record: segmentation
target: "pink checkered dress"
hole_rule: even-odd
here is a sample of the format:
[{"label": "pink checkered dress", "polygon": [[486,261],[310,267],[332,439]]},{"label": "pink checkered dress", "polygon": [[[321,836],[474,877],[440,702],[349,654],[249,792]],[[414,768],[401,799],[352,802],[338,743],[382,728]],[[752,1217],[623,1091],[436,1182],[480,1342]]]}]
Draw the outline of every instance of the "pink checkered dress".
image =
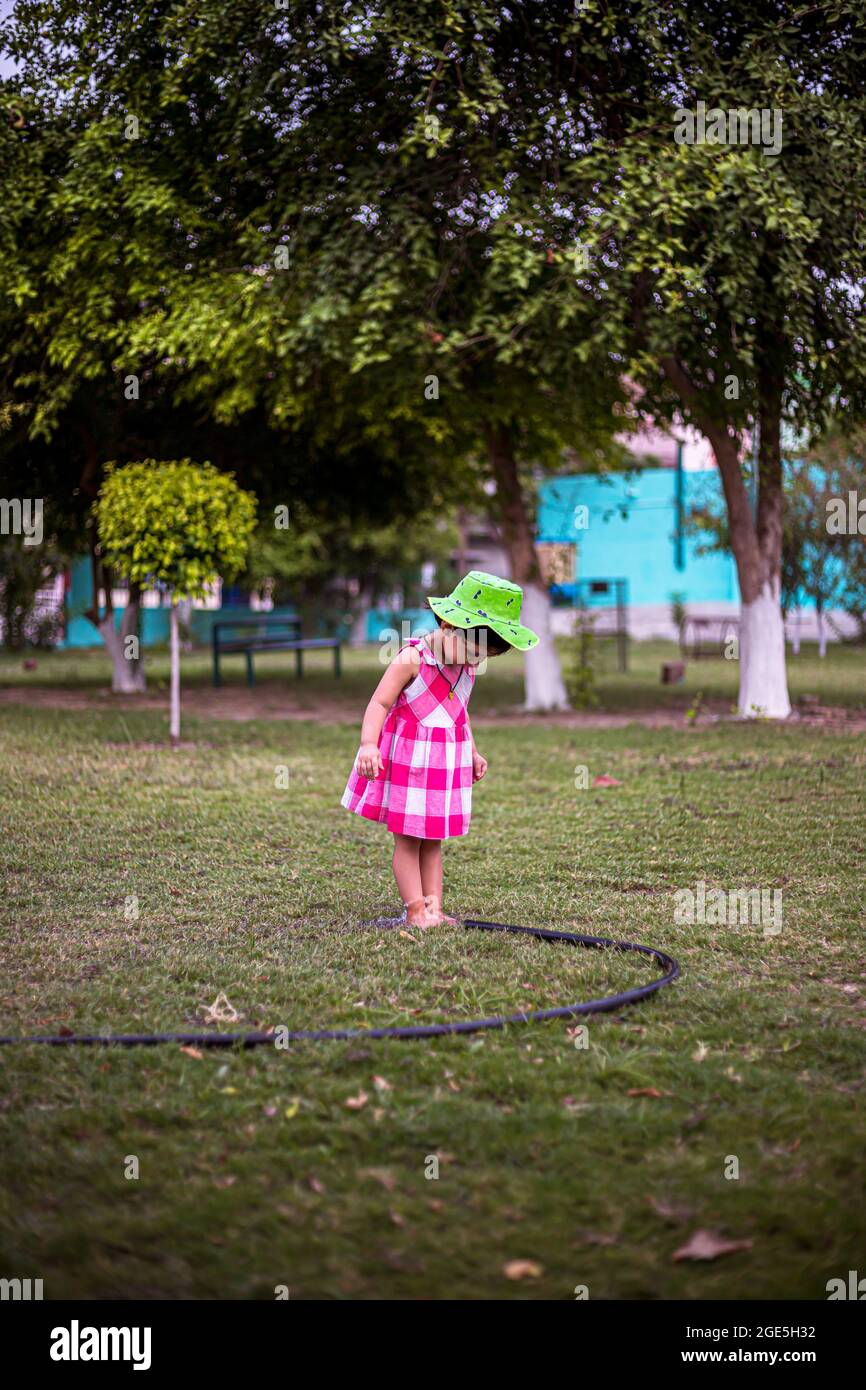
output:
[{"label": "pink checkered dress", "polygon": [[[435,841],[467,834],[470,822],[472,781],[472,741],[466,713],[476,674],[474,667],[440,667],[422,639],[410,639],[409,644],[419,651],[421,663],[418,675],[403,689],[385,719],[378,745],[385,768],[372,782],[352,769],[341,803],[345,808],[371,820],[384,823],[391,832]],[[448,692],[454,681],[453,699]]]}]

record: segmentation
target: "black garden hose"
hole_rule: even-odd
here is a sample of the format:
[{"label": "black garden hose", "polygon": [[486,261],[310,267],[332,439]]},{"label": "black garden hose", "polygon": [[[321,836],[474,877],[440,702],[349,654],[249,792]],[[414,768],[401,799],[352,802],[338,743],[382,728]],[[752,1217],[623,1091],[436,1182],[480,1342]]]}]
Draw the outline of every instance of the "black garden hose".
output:
[{"label": "black garden hose", "polygon": [[[467,1021],[406,1027],[280,1031],[280,1041],[421,1039],[502,1028],[511,1023],[544,1022],[559,1018],[604,1012],[638,1002],[678,978],[680,971],[677,961],[654,947],[559,931],[466,919],[461,923],[465,928],[527,935],[542,940],[592,948],[609,948],[640,953],[651,957],[663,968],[664,974],[646,985],[622,993],[583,1003],[579,1002],[561,1007]],[[275,1045],[275,1033],[212,1033],[117,1034],[91,1035],[0,1037],[0,1045],[24,1043],[58,1046],[147,1046],[169,1043],[200,1047],[218,1047]]]}]

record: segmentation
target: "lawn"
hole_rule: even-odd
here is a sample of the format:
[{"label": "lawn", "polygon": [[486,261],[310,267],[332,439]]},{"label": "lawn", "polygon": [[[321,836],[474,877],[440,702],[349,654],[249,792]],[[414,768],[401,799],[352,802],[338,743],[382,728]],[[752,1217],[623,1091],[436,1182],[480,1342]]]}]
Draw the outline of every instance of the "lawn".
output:
[{"label": "lawn", "polygon": [[[585,1048],[567,1021],[431,1042],[348,1042],[236,1051],[2,1048],[2,1276],[43,1278],[46,1298],[271,1298],[281,1284],[296,1298],[571,1299],[578,1284],[594,1299],[825,1298],[826,1281],[863,1266],[866,1213],[861,1202],[866,1025],[863,874],[865,741],[861,735],[757,722],[602,728],[497,721],[519,697],[519,666],[509,660],[478,684],[476,739],[491,768],[476,796],[471,835],[446,848],[446,906],[467,915],[653,943],[681,960],[682,979],[631,1010],[590,1018]],[[212,1027],[378,1026],[544,1007],[630,988],[656,973],[648,960],[446,928],[419,934],[365,924],[397,907],[384,832],[339,808],[364,700],[379,669],[374,654],[357,655],[338,690],[322,662],[299,691],[269,657],[254,697],[278,696],[313,713],[323,699],[339,707],[331,723],[284,718],[229,720],[187,713],[181,750],[167,749],[165,710],[99,694],[106,667],[96,655],[40,657],[35,673],[4,657],[0,679],[21,697],[0,707],[2,1033],[198,1030],[221,992],[239,1017]],[[723,702],[736,688],[732,663],[690,667],[686,689],[657,686],[660,643],[635,650],[633,676],[603,678],[606,708],[687,707],[697,691]],[[782,889],[783,931],[675,922],[675,892],[704,880],[708,887]],[[792,689],[849,709],[864,705],[863,654],[847,650],[792,662]],[[745,1245],[712,1261],[673,1259],[698,1229]],[[48,693],[61,681],[89,698],[82,710],[28,702],[27,682]],[[190,710],[207,683],[206,653],[186,660]],[[581,768],[619,778],[620,787],[583,789]],[[509,1261],[533,1262],[527,1278],[506,1278]]]}]

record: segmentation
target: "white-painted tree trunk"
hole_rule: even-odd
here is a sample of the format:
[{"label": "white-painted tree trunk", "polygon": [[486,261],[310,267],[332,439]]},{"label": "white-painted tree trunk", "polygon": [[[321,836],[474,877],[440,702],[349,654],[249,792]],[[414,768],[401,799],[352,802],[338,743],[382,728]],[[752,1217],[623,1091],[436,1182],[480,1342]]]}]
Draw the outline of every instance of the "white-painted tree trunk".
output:
[{"label": "white-painted tree trunk", "polygon": [[569,705],[558,656],[551,631],[550,617],[551,607],[548,591],[535,583],[527,583],[524,588],[521,622],[539,634],[539,644],[525,655],[525,709],[530,711],[566,710]]},{"label": "white-painted tree trunk", "polygon": [[180,734],[180,655],[179,630],[177,604],[172,602],[170,613],[170,737],[173,745],[178,745]]},{"label": "white-painted tree trunk", "polygon": [[791,711],[787,684],[783,620],[778,593],[768,582],[756,600],[741,605],[739,643],[740,669],[739,714],[743,717],[787,718]]},{"label": "white-painted tree trunk", "polygon": [[366,645],[367,639],[368,612],[370,604],[366,592],[362,592],[357,598],[358,607],[353,619],[349,639],[349,645],[353,647],[360,647]]},{"label": "white-painted tree trunk", "polygon": [[190,652],[194,649],[191,637],[191,625],[193,609],[192,599],[179,600],[177,607],[181,633],[181,649],[185,652]]},{"label": "white-painted tree trunk", "polygon": [[112,663],[112,677],[111,688],[113,693],[143,693],[146,688],[144,667],[141,659],[133,659],[127,656],[126,638],[135,634],[127,630],[126,613],[120,629],[115,628],[114,613],[109,611],[96,625]]},{"label": "white-painted tree trunk", "polygon": [[817,608],[816,615],[819,644],[819,657],[823,659],[826,655],[827,637],[824,613],[822,608]]}]

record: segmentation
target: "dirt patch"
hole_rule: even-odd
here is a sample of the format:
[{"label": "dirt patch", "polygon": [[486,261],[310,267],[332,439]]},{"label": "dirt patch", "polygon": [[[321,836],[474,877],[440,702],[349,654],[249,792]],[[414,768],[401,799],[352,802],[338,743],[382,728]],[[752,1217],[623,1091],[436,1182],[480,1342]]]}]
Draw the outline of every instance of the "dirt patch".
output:
[{"label": "dirt patch", "polygon": [[[225,687],[218,690],[210,688],[191,688],[183,690],[183,714],[200,718],[245,722],[256,720],[291,720],[333,724],[359,724],[362,711],[337,700],[318,699],[314,707],[297,704],[290,693],[267,687],[250,689]],[[705,705],[698,720],[687,727],[683,709],[666,707],[623,711],[577,711],[530,714],[518,708],[472,713],[474,727],[523,726],[578,728],[623,728],[635,724],[649,728],[709,727],[722,721],[733,722],[729,703],[720,700],[717,707]],[[113,694],[109,689],[18,687],[0,687],[0,707],[8,705],[88,711],[99,710],[150,710],[168,713],[168,694],[163,692],[128,695]],[[866,710],[850,710],[840,707],[821,706],[794,712],[788,724],[837,733],[866,734]]]}]

